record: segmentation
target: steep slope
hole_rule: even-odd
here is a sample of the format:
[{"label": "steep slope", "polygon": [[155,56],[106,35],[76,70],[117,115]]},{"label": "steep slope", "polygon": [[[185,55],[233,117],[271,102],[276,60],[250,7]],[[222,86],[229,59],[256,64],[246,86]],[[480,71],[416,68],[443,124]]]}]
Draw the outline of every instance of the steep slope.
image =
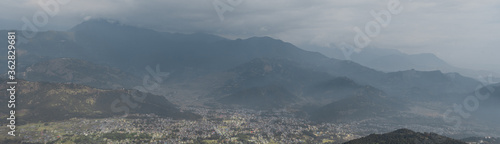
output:
[{"label": "steep slope", "polygon": [[343,121],[359,120],[386,116],[390,115],[394,115],[398,113],[407,109],[404,105],[400,104],[393,100],[387,98],[383,92],[367,85],[362,91],[358,91],[355,95],[333,102],[320,108],[316,110],[311,113],[311,119],[318,122]]},{"label": "steep slope", "polygon": [[457,140],[456,140],[443,136],[433,133],[424,133],[416,132],[406,129],[401,129],[385,134],[372,134],[368,136],[358,139],[353,140],[345,143],[343,144],[420,144],[424,143],[429,144],[465,144],[467,143]]},{"label": "steep slope", "polygon": [[[318,53],[308,52],[302,50],[288,43],[266,37],[258,38],[252,38],[244,40],[229,40],[212,35],[199,33],[185,35],[181,34],[176,34],[162,33],[150,30],[120,24],[118,21],[102,20],[92,20],[84,22],[74,27],[71,31],[75,36],[75,41],[91,56],[91,60],[107,61],[111,65],[122,69],[126,69],[130,67],[142,68],[145,63],[157,63],[166,69],[180,70],[181,74],[183,68],[190,68],[201,69],[208,72],[225,70],[256,58],[266,57],[270,57],[294,59],[307,59],[321,56]],[[120,51],[120,53],[115,52]]]},{"label": "steep slope", "polygon": [[210,94],[207,96],[219,98],[227,96],[242,90],[245,90],[250,88],[274,85],[284,88],[294,94],[298,94],[303,93],[304,89],[310,85],[323,80],[333,78],[333,77],[326,73],[303,69],[297,66],[298,64],[292,61],[279,59],[259,58],[238,66],[232,69],[228,70],[228,74],[232,77],[221,86]]}]

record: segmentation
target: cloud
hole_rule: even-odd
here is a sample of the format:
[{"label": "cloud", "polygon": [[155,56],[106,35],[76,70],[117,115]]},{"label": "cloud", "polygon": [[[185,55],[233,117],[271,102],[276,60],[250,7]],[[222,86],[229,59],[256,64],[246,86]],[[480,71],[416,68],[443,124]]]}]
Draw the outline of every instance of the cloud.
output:
[{"label": "cloud", "polygon": [[[374,20],[370,13],[371,10],[378,11],[387,9],[388,0],[379,1],[365,0],[338,1],[324,0],[305,1],[301,0],[245,0],[239,5],[231,6],[232,10],[224,13],[224,21],[220,21],[215,9],[212,4],[213,0],[110,0],[89,0],[81,1],[73,0],[69,3],[61,6],[58,15],[50,18],[47,26],[41,29],[51,29],[66,30],[79,23],[90,18],[108,18],[115,19],[127,24],[163,31],[191,33],[189,32],[207,32],[231,37],[270,36],[299,45],[312,45],[326,46],[343,42],[352,43],[355,34],[351,28],[358,27],[363,28],[367,22]],[[463,0],[444,0],[440,1],[426,0],[400,0],[404,9],[400,14],[392,16],[392,20],[388,26],[381,29],[380,35],[373,38],[371,46],[396,49],[411,53],[431,52],[458,66],[486,69],[490,67],[499,66],[497,63],[500,59],[496,54],[500,52],[498,39],[500,35],[500,1],[494,0],[475,1]],[[42,10],[38,4],[38,0],[22,0],[16,1],[10,0],[9,5],[2,8],[0,18],[3,24],[0,29],[19,29],[22,24],[21,17],[31,18],[36,11]]]},{"label": "cloud", "polygon": [[92,19],[92,16],[86,16],[85,18],[84,16],[84,21],[88,21],[88,20]]}]

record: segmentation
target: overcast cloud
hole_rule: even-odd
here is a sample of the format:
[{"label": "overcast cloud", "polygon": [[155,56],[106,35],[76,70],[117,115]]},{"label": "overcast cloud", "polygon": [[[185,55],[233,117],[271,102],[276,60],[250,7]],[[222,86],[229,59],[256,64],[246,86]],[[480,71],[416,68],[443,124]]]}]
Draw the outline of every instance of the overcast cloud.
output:
[{"label": "overcast cloud", "polygon": [[[60,11],[55,17],[50,17],[47,25],[40,29],[45,30],[66,30],[87,19],[94,18],[106,18],[118,20],[122,23],[162,31],[189,33],[196,32],[207,32],[233,38],[239,37],[244,38],[254,36],[269,36],[299,45],[317,45],[326,47],[343,42],[352,43],[355,34],[352,28],[359,27],[363,29],[367,22],[374,20],[370,13],[371,10],[379,11],[387,9],[388,0],[350,0],[346,1],[326,0],[244,0],[240,5],[232,6],[235,10],[224,13],[224,21],[220,20],[212,4],[214,0],[72,0],[68,4],[60,6]],[[409,53],[419,53],[430,52],[454,65],[467,68],[495,70],[500,73],[500,59],[498,55],[500,51],[500,1],[494,0],[471,1],[467,0],[400,0],[403,10],[397,15],[392,15],[392,20],[388,26],[381,29],[381,33],[369,44],[376,47],[396,49]],[[39,0],[2,0],[0,20],[1,24],[0,29],[21,29],[23,16],[31,20],[36,11],[43,11],[37,4]]]}]

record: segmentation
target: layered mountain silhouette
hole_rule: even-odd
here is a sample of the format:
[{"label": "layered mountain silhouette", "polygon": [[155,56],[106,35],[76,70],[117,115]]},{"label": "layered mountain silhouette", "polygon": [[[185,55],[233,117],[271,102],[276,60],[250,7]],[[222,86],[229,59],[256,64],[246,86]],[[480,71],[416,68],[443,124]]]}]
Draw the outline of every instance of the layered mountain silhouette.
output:
[{"label": "layered mountain silhouette", "polygon": [[[161,32],[122,24],[118,22],[102,19],[85,21],[68,31],[55,31],[39,32],[36,37],[19,41],[18,73],[25,74],[27,80],[79,84],[91,86],[82,89],[105,88],[110,89],[133,86],[133,82],[148,72],[145,67],[158,65],[162,72],[170,72],[169,79],[160,84],[163,89],[179,88],[181,92],[202,91],[188,95],[197,98],[205,98],[224,105],[234,105],[267,108],[282,108],[288,106],[302,106],[313,105],[318,106],[310,111],[311,117],[328,121],[356,119],[394,114],[404,111],[409,105],[427,107],[423,104],[432,102],[451,106],[455,103],[461,103],[466,95],[470,95],[480,83],[472,78],[465,77],[458,73],[444,73],[440,71],[422,71],[403,68],[399,71],[385,72],[376,70],[353,61],[330,58],[317,52],[306,51],[286,42],[268,37],[256,37],[232,40],[213,35],[201,33],[187,34]],[[414,57],[431,60],[421,62],[421,64],[432,63],[438,67],[445,63],[438,62],[432,55],[425,54]],[[51,89],[58,89],[69,84],[51,84],[46,85]],[[447,107],[443,106],[433,109],[436,113],[443,113]],[[32,99],[41,99],[47,92],[42,91],[40,95],[32,95]],[[187,94],[179,94],[172,97],[183,98]],[[64,97],[62,92],[61,95],[53,95],[54,99]],[[331,115],[321,119],[321,115]],[[6,45],[5,40],[0,43]]]},{"label": "layered mountain silhouette", "polygon": [[308,45],[304,47],[312,51],[320,52],[325,55],[332,58],[342,59],[349,59],[353,61],[374,69],[386,72],[402,71],[407,70],[413,69],[421,71],[434,71],[438,70],[449,73],[450,72],[458,72],[463,75],[474,78],[476,78],[481,75],[492,75],[496,77],[500,77],[500,76],[497,72],[482,70],[474,70],[456,67],[450,64],[439,58],[433,54],[429,53],[413,54],[407,54],[397,50],[391,49],[387,49],[372,47],[367,47],[358,52],[354,52],[350,54],[349,53],[347,58],[343,51],[339,48],[341,45],[328,48],[324,47],[312,46]]},{"label": "layered mountain silhouette", "polygon": [[346,77],[335,77],[325,72],[316,71],[300,67],[300,65],[295,62],[288,60],[265,58],[259,58],[238,66],[227,71],[224,76],[229,77],[221,86],[207,95],[207,97],[212,97],[223,103],[230,104],[236,104],[259,107],[260,108],[281,108],[288,105],[295,104],[310,104],[320,106],[352,96],[362,93],[368,89],[381,92],[375,88],[358,84],[353,80]]},{"label": "layered mountain silhouette", "polygon": [[266,58],[258,58],[228,70],[226,75],[230,75],[230,79],[226,81],[224,85],[209,95],[216,97],[221,97],[237,91],[260,86],[273,85],[279,85],[291,91],[296,94],[300,93],[309,85],[322,80],[332,78],[332,76],[327,73],[304,69],[298,66],[299,65],[295,62],[287,60]]}]

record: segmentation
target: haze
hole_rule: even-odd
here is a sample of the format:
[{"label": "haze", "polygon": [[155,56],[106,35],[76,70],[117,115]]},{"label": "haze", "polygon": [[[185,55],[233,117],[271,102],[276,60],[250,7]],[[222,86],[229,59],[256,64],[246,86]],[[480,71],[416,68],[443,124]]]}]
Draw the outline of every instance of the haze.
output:
[{"label": "haze", "polygon": [[[276,0],[272,1],[256,0],[244,0],[240,3],[231,7],[233,11],[226,11],[223,15],[223,21],[217,14],[216,9],[213,5],[214,0],[191,0],[179,1],[169,0],[165,1],[161,0],[144,1],[132,0],[117,1],[113,0],[88,0],[84,1],[71,1],[65,5],[61,5],[59,13],[48,19],[48,23],[39,30],[66,30],[86,20],[96,18],[104,18],[117,20],[125,24],[162,31],[183,33],[204,32],[224,36],[230,38],[245,38],[255,36],[269,36],[292,43],[304,49],[308,46],[333,47],[341,43],[352,43],[355,33],[352,27],[359,27],[363,29],[366,23],[375,19],[371,16],[370,11],[386,10],[389,0],[379,1],[360,0],[350,1],[335,1],[321,0],[313,1],[291,0]],[[492,70],[500,73],[498,52],[500,44],[500,1],[490,0],[479,1],[453,0],[434,1],[428,0],[401,1],[402,11],[396,15],[392,15],[392,19],[386,27],[381,28],[380,34],[373,38],[369,46],[391,49],[396,49],[406,53],[414,54],[419,53],[432,53],[455,66],[480,70]],[[38,4],[38,0],[3,0],[4,4],[0,10],[1,29],[20,29],[23,24],[22,17],[31,20],[35,12],[43,10]]]}]

